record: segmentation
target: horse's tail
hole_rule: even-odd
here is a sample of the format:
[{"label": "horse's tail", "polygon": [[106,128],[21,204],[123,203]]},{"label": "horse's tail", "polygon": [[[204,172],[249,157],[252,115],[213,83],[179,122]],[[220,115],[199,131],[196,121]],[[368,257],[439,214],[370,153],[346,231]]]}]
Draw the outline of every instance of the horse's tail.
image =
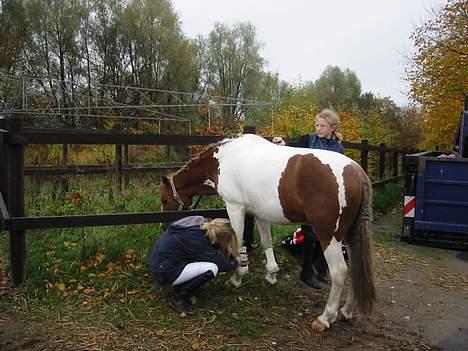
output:
[{"label": "horse's tail", "polygon": [[360,175],[362,187],[362,200],[358,215],[352,227],[351,233],[348,238],[351,250],[351,275],[354,298],[360,312],[364,314],[371,314],[376,298],[376,293],[374,283],[372,263],[371,225],[372,215],[372,184],[367,176],[364,172]]}]

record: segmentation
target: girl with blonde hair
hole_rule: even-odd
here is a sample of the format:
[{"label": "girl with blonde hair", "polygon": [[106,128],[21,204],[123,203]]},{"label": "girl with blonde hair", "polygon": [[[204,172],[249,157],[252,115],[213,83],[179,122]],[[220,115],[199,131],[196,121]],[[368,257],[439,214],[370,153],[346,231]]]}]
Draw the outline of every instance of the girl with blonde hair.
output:
[{"label": "girl with blonde hair", "polygon": [[150,256],[149,269],[152,277],[160,284],[172,286],[172,293],[169,297],[169,305],[177,311],[189,314],[195,313],[191,302],[191,296],[205,284],[215,278],[219,272],[227,272],[235,270],[239,262],[238,253],[238,243],[237,238],[228,220],[223,218],[208,220],[201,216],[189,216],[172,223],[156,243]]}]

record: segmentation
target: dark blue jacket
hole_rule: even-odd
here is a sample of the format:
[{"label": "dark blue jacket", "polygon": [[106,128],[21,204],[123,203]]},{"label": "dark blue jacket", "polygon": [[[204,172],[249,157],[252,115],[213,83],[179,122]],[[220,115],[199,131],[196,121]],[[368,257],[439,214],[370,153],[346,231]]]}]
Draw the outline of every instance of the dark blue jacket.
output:
[{"label": "dark blue jacket", "polygon": [[210,243],[205,231],[199,227],[206,220],[201,216],[188,216],[171,224],[156,243],[150,256],[149,269],[151,277],[163,285],[168,285],[173,283],[181,273],[187,264],[194,262],[211,262],[216,264],[221,272],[233,271],[237,266],[237,261],[232,257],[227,257],[219,254],[218,247]]},{"label": "dark blue jacket", "polygon": [[318,137],[318,135],[314,133],[309,133],[300,137],[297,142],[293,142],[288,144],[290,146],[318,149],[328,150],[344,154],[344,148],[340,141],[337,139],[335,134],[333,133],[331,139],[322,138]]}]

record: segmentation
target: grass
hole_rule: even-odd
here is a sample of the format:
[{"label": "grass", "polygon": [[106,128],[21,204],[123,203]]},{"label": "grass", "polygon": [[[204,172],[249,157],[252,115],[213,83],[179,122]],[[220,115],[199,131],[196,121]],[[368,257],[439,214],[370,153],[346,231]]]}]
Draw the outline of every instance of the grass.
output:
[{"label": "grass", "polygon": [[[227,292],[222,283],[229,277],[224,273],[206,289],[197,302],[198,312],[194,318],[184,318],[170,310],[166,302],[167,290],[155,284],[149,277],[147,271],[148,254],[161,232],[159,225],[142,225],[33,231],[27,232],[27,280],[22,287],[0,294],[0,300],[6,313],[27,322],[25,332],[31,335],[47,335],[49,340],[64,341],[63,332],[68,335],[65,339],[71,349],[93,345],[99,346],[98,350],[151,349],[209,349],[236,350],[251,349],[253,344],[261,349],[288,348],[291,342],[290,334],[301,335],[311,328],[305,326],[320,312],[326,302],[324,294],[304,290],[298,279],[299,259],[279,247],[281,238],[291,233],[296,227],[274,225],[272,229],[276,257],[281,267],[281,275],[276,288],[271,289],[264,279],[264,255],[257,239],[250,254],[250,274],[244,279],[243,286],[235,292]],[[157,183],[153,176],[131,178],[130,186],[124,194],[114,192],[111,178],[101,177],[97,179],[77,177],[70,182],[71,193],[62,195],[55,190],[54,181],[27,185],[27,211],[29,215],[47,215],[159,210],[159,200],[156,193]],[[383,196],[375,191],[374,204],[389,204],[387,197],[395,200],[398,187],[387,186]],[[218,197],[203,199],[201,206],[205,208],[223,207]],[[3,232],[0,238],[1,256],[8,257],[8,236]],[[382,230],[375,238],[380,243],[391,242],[386,233]],[[72,193],[79,193],[79,200],[73,200]],[[310,294],[316,303],[310,305]]]}]

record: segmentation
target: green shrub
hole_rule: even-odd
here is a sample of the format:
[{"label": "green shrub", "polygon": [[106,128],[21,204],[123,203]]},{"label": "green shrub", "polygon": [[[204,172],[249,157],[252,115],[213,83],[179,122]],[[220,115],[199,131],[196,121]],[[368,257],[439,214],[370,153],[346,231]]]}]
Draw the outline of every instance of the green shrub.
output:
[{"label": "green shrub", "polygon": [[378,188],[374,189],[373,196],[373,210],[384,212],[396,206],[401,199],[403,195],[403,185],[400,183],[389,183],[382,188]]}]

